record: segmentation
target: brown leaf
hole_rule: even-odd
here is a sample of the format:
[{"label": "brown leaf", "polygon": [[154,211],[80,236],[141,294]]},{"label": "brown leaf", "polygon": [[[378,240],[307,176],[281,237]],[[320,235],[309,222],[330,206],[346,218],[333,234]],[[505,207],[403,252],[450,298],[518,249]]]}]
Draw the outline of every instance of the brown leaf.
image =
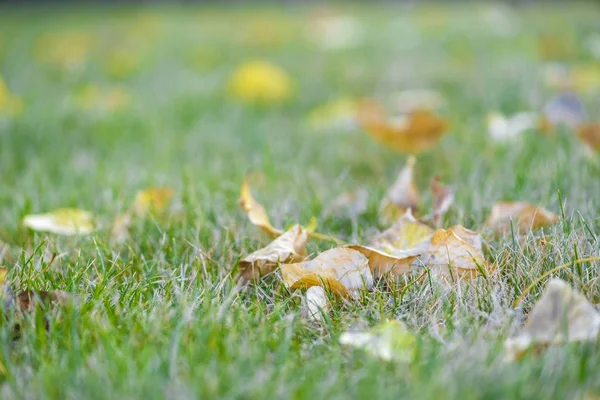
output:
[{"label": "brown leaf", "polygon": [[270,222],[267,214],[263,206],[254,200],[252,196],[249,184],[249,178],[247,175],[242,184],[241,191],[239,201],[238,201],[243,210],[246,212],[251,223],[272,237],[277,237],[282,234],[282,231],[273,227]]},{"label": "brown leaf", "polygon": [[441,183],[439,176],[436,176],[430,180],[430,185],[432,196],[432,220],[435,226],[439,226],[443,217],[453,203],[454,201],[454,191],[448,186]]},{"label": "brown leaf", "polygon": [[544,209],[525,202],[499,202],[493,206],[487,222],[488,226],[501,233],[510,231],[511,224],[511,220],[514,221],[514,225],[519,233],[526,233],[532,230],[536,230],[542,227],[550,225],[559,221],[559,217]]},{"label": "brown leaf", "polygon": [[588,146],[597,151],[600,151],[600,122],[596,122],[592,123],[584,124],[578,127],[576,133],[578,138],[584,142]]},{"label": "brown leaf", "polygon": [[32,311],[35,307],[40,306],[48,307],[61,306],[68,304],[73,300],[73,296],[69,293],[60,290],[50,291],[41,291],[25,290],[18,294],[14,299],[17,311],[28,312]]},{"label": "brown leaf", "polygon": [[405,167],[400,172],[394,184],[391,186],[381,204],[380,209],[381,217],[382,221],[389,223],[393,223],[408,210],[417,212],[421,204],[421,199],[419,191],[413,180],[413,171],[416,160],[414,156],[410,156],[407,160]]},{"label": "brown leaf", "polygon": [[402,118],[399,122],[395,123],[387,119],[384,111],[380,105],[373,101],[365,101],[359,109],[358,120],[360,125],[372,138],[386,146],[396,151],[404,153],[414,153],[424,151],[434,146],[444,134],[447,128],[447,124],[445,120],[430,111],[424,110],[416,110],[411,112]]},{"label": "brown leaf", "polygon": [[566,342],[597,340],[600,330],[600,315],[593,305],[581,294],[576,292],[565,282],[559,279],[554,279],[549,282],[544,293],[532,310],[520,332],[514,337],[509,339],[505,344],[510,359],[519,359],[527,349],[533,346],[537,347]]},{"label": "brown leaf", "polygon": [[308,239],[308,234],[306,230],[299,225],[295,225],[265,247],[250,254],[240,261],[241,270],[240,274],[243,280],[248,281],[265,275],[273,272],[279,263],[290,263],[302,261],[307,257],[306,246]]},{"label": "brown leaf", "polygon": [[325,251],[312,260],[291,264],[281,264],[280,268],[285,285],[290,289],[307,288],[314,286],[322,286],[334,293],[341,296],[355,295],[360,289],[372,289],[373,281],[367,258],[359,252],[346,247],[339,247]]}]

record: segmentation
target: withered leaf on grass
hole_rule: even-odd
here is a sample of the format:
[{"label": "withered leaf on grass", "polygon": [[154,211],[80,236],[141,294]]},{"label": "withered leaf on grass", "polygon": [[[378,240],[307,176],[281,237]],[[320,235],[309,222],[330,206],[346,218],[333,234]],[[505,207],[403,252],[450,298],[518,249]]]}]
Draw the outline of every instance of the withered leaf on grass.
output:
[{"label": "withered leaf on grass", "polygon": [[74,235],[92,233],[95,229],[94,219],[91,213],[79,209],[69,208],[62,208],[43,214],[34,214],[25,216],[23,220],[23,225],[35,231],[51,232],[56,234],[69,236]]},{"label": "withered leaf on grass", "polygon": [[377,277],[382,277],[387,275],[396,276],[402,275],[410,272],[410,267],[420,253],[414,250],[409,250],[404,252],[400,251],[395,252],[395,255],[388,254],[384,251],[366,246],[358,245],[351,245],[347,247],[363,254],[368,259],[369,267]]},{"label": "withered leaf on grass", "polygon": [[156,214],[160,214],[164,212],[174,196],[174,189],[169,187],[153,187],[138,192],[135,199],[133,209],[134,213],[139,217]]},{"label": "withered leaf on grass", "polygon": [[251,193],[249,182],[249,178],[247,175],[242,184],[239,201],[238,201],[243,210],[246,212],[251,223],[272,237],[276,237],[282,234],[280,230],[273,227],[270,222],[267,214],[263,206],[254,200]]},{"label": "withered leaf on grass", "polygon": [[436,144],[446,131],[447,125],[445,120],[430,111],[424,110],[415,110],[402,117],[397,121],[392,121],[387,118],[383,109],[378,103],[372,101],[368,101],[363,103],[359,109],[358,118],[360,126],[374,139],[386,146],[399,152],[408,153],[412,153],[424,151],[432,147]]},{"label": "withered leaf on grass", "polygon": [[324,313],[328,312],[331,307],[331,304],[328,299],[325,289],[320,286],[313,286],[307,289],[303,307],[303,311],[308,320],[315,322],[323,322],[324,318]]},{"label": "withered leaf on grass", "polygon": [[341,335],[340,340],[340,344],[362,349],[375,356],[387,361],[396,360],[407,362],[411,362],[415,354],[416,338],[406,327],[403,323],[397,320],[391,320],[372,329],[366,332],[346,332]]},{"label": "withered leaf on grass", "polygon": [[30,312],[36,307],[40,306],[47,307],[63,306],[73,301],[73,296],[69,293],[60,290],[48,291],[41,291],[25,290],[16,295],[13,300],[17,310],[23,312]]},{"label": "withered leaf on grass", "polygon": [[373,277],[368,265],[368,259],[361,253],[346,247],[339,247],[325,251],[312,260],[290,264],[281,264],[280,267],[284,283],[290,289],[308,288],[314,286],[322,286],[334,293],[341,296],[356,295],[360,289],[371,289],[373,284]]},{"label": "withered leaf on grass", "polygon": [[526,350],[532,347],[538,348],[553,344],[581,341],[596,341],[600,332],[600,315],[593,305],[581,294],[575,291],[565,282],[559,279],[554,279],[549,282],[544,293],[532,310],[520,332],[514,337],[507,340],[505,346],[508,352],[509,359],[518,359],[523,356]]},{"label": "withered leaf on grass", "polygon": [[434,231],[432,228],[414,218],[410,210],[407,210],[392,226],[383,232],[376,236],[369,242],[369,246],[386,252],[390,254],[400,254],[404,251],[413,249],[430,238]]},{"label": "withered leaf on grass", "polygon": [[[482,270],[486,275],[491,271],[491,267],[484,257],[481,247],[481,242],[476,233],[468,230],[461,226],[456,226],[446,230],[442,229],[437,230],[431,238],[428,250],[419,262],[424,266],[428,268],[432,276],[446,284],[461,280],[469,280],[474,278],[479,275]],[[463,235],[468,241],[461,238]]]},{"label": "withered leaf on grass", "polygon": [[432,222],[437,226],[440,224],[441,220],[454,201],[454,192],[452,188],[441,183],[439,176],[436,176],[430,180],[430,185],[432,197]]},{"label": "withered leaf on grass", "polygon": [[487,222],[488,226],[501,233],[510,231],[512,220],[516,230],[520,233],[526,233],[532,230],[536,230],[545,226],[551,225],[559,221],[559,217],[544,209],[525,202],[499,202],[493,206]]},{"label": "withered leaf on grass", "polygon": [[578,127],[576,133],[578,138],[584,142],[588,146],[594,150],[600,151],[600,122],[593,123],[583,124]]},{"label": "withered leaf on grass", "polygon": [[406,164],[399,174],[394,184],[391,186],[381,204],[380,209],[381,217],[382,221],[389,223],[393,223],[408,210],[417,212],[421,204],[421,197],[418,189],[413,180],[413,171],[416,160],[414,156],[410,156],[407,160]]},{"label": "withered leaf on grass", "polygon": [[277,267],[278,263],[290,263],[302,261],[307,257],[306,246],[308,239],[308,233],[301,225],[296,225],[285,232],[265,247],[250,254],[240,261],[241,270],[240,274],[243,279],[247,281],[263,276],[272,272]]}]

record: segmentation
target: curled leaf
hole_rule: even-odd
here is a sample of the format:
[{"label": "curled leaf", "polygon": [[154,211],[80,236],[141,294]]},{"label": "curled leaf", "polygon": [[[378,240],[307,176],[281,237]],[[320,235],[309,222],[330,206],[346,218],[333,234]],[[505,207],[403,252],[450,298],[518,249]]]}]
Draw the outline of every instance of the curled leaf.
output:
[{"label": "curled leaf", "polygon": [[325,313],[331,308],[331,304],[328,299],[324,288],[320,286],[313,286],[307,289],[304,304],[304,312],[308,320],[319,323],[323,322]]},{"label": "curled leaf", "polygon": [[392,320],[378,326],[367,332],[344,332],[340,338],[340,344],[362,349],[375,356],[387,361],[396,360],[407,362],[411,362],[415,355],[416,338],[406,327],[403,323],[397,320]]},{"label": "curled leaf", "polygon": [[381,219],[386,222],[394,222],[408,210],[417,211],[421,203],[421,199],[419,191],[413,180],[413,171],[416,160],[414,156],[410,156],[407,160],[406,164],[399,174],[395,182],[388,191],[380,206]]},{"label": "curled leaf", "polygon": [[565,282],[559,279],[551,279],[544,293],[530,313],[524,326],[516,336],[507,340],[505,344],[510,359],[519,359],[525,351],[533,346],[538,347],[567,342],[586,341],[596,341],[600,332],[600,314],[590,302],[581,294],[575,291]]},{"label": "curled leaf", "polygon": [[376,236],[370,241],[369,246],[383,251],[391,255],[397,254],[404,255],[404,251],[413,250],[420,245],[428,241],[434,231],[431,227],[415,219],[409,209],[396,223],[380,234]]},{"label": "curled leaf", "polygon": [[368,260],[370,269],[374,272],[375,276],[381,277],[389,274],[393,276],[398,276],[404,274],[409,273],[411,265],[420,253],[417,251],[405,251],[407,252],[396,251],[394,256],[383,251],[365,246],[359,245],[350,245],[349,248],[361,252]]},{"label": "curled leaf", "polygon": [[281,264],[280,268],[285,285],[291,289],[308,288],[314,286],[322,286],[334,293],[341,296],[355,295],[360,289],[372,289],[373,281],[367,258],[359,252],[346,247],[339,247],[325,251],[312,260],[291,264]]},{"label": "curled leaf", "polygon": [[426,110],[416,110],[402,117],[397,121],[392,121],[388,120],[381,106],[374,102],[370,101],[364,103],[360,108],[358,115],[359,124],[372,138],[384,145],[396,151],[403,153],[412,153],[424,151],[434,146],[444,134],[447,128],[447,124],[445,120],[431,112]]},{"label": "curled leaf", "polygon": [[247,176],[244,180],[241,188],[240,197],[238,201],[243,210],[246,212],[251,223],[271,236],[274,237],[281,235],[281,231],[273,227],[270,222],[267,214],[263,206],[254,200],[251,193],[249,182],[249,177]]},{"label": "curled leaf", "polygon": [[510,231],[511,221],[515,221],[515,227],[519,233],[525,233],[531,230],[536,230],[545,226],[551,225],[559,221],[559,217],[544,209],[525,202],[499,202],[493,206],[487,222],[488,226],[501,233]]},{"label": "curled leaf", "polygon": [[308,239],[308,233],[301,225],[296,225],[278,237],[267,246],[257,251],[250,254],[240,261],[241,270],[240,274],[243,279],[247,281],[263,276],[272,272],[277,267],[278,263],[290,263],[302,261],[307,257],[306,246]]},{"label": "curled leaf", "polygon": [[94,220],[91,213],[79,209],[67,208],[62,208],[43,214],[34,214],[25,216],[23,220],[23,225],[35,231],[49,232],[61,235],[69,235],[88,234],[93,232],[95,228]]}]

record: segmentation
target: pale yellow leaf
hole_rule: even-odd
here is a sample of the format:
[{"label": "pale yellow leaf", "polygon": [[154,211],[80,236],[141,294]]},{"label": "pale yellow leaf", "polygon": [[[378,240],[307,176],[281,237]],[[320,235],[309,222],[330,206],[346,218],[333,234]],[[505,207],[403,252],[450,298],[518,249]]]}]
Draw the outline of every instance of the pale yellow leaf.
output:
[{"label": "pale yellow leaf", "polygon": [[370,268],[376,276],[380,277],[388,275],[396,276],[409,273],[411,265],[420,253],[411,252],[410,250],[405,252],[397,251],[395,255],[392,255],[380,250],[360,245],[350,245],[348,247],[361,253],[368,259]]},{"label": "pale yellow leaf", "polygon": [[306,246],[308,239],[308,233],[301,225],[296,225],[278,237],[267,246],[250,254],[240,261],[241,270],[240,274],[243,279],[247,281],[266,275],[274,271],[279,263],[290,263],[302,261],[307,257]]},{"label": "pale yellow leaf", "polygon": [[247,176],[244,180],[241,187],[240,197],[238,201],[243,210],[246,212],[251,223],[271,236],[274,237],[281,235],[281,231],[273,227],[270,222],[267,214],[263,206],[254,200],[252,196],[249,184],[249,177]]},{"label": "pale yellow leaf", "polygon": [[393,223],[404,214],[408,209],[414,212],[418,211],[421,204],[421,197],[418,189],[413,180],[413,171],[416,160],[414,156],[410,156],[407,160],[406,164],[399,174],[394,184],[391,186],[381,204],[380,208],[381,220],[387,223]]},{"label": "pale yellow leaf", "polygon": [[61,235],[69,235],[88,234],[94,231],[95,228],[94,219],[91,213],[79,209],[67,208],[62,208],[43,214],[34,214],[25,216],[23,220],[23,225],[35,231],[40,231],[49,232]]},{"label": "pale yellow leaf", "polygon": [[365,350],[372,355],[388,361],[393,360],[397,360],[407,362],[411,362],[415,356],[416,344],[416,337],[406,327],[403,323],[397,320],[391,320],[372,329],[366,332],[345,332],[340,337],[340,344]]},{"label": "pale yellow leaf", "polygon": [[292,96],[293,92],[293,83],[291,78],[288,73],[278,66],[270,62],[262,60],[253,60],[241,65],[235,69],[230,79],[229,84],[230,93],[237,99],[243,102],[252,103],[279,103],[284,102]]},{"label": "pale yellow leaf", "polygon": [[174,192],[173,188],[167,187],[153,187],[138,192],[135,199],[133,209],[136,216],[141,217],[154,214],[156,215],[164,213],[167,207],[173,198]]},{"label": "pale yellow leaf", "polygon": [[358,117],[360,126],[374,139],[384,145],[396,151],[404,153],[412,153],[424,151],[434,146],[440,139],[446,131],[447,125],[445,120],[430,111],[424,110],[416,110],[402,117],[399,122],[395,122],[388,120],[381,106],[373,101],[369,101],[362,104],[359,110]]},{"label": "pale yellow leaf", "polygon": [[328,299],[324,288],[320,286],[313,286],[308,288],[305,295],[303,310],[308,320],[314,322],[320,323],[324,321],[324,315],[331,308],[331,304]]},{"label": "pale yellow leaf", "polygon": [[519,359],[528,348],[567,342],[586,341],[596,341],[600,332],[600,314],[590,302],[581,294],[575,291],[565,282],[559,279],[551,279],[544,293],[530,313],[524,326],[516,336],[507,340],[505,344],[510,359]]},{"label": "pale yellow leaf", "polygon": [[532,230],[535,230],[545,226],[551,225],[559,221],[559,217],[544,209],[525,202],[499,202],[492,207],[491,213],[487,221],[487,225],[498,232],[508,232],[511,228],[511,220],[516,231],[520,233],[526,233]]},{"label": "pale yellow leaf", "polygon": [[346,247],[339,247],[325,251],[312,260],[291,264],[281,264],[280,268],[285,285],[291,289],[306,288],[314,286],[322,286],[327,288],[332,292],[342,296],[353,295],[361,289],[371,289],[373,284],[373,277],[368,265],[368,259],[361,253]]},{"label": "pale yellow leaf", "polygon": [[386,230],[372,239],[369,244],[370,247],[380,250],[392,255],[398,254],[405,255],[404,251],[410,250],[425,242],[430,238],[434,231],[431,227],[422,223],[414,218],[411,212],[407,211],[396,223]]}]

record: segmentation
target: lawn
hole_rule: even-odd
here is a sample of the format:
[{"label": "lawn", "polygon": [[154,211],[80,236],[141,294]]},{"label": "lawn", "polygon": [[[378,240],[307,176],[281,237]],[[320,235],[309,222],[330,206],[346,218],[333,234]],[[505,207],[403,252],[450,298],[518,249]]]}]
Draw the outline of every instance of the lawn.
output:
[{"label": "lawn", "polygon": [[[551,134],[534,127],[510,140],[492,141],[488,134],[488,113],[539,112],[557,91],[547,76],[557,62],[571,68],[598,65],[600,7],[592,4],[535,4],[515,9],[499,5],[337,6],[326,10],[319,7],[201,7],[92,8],[0,6],[0,75],[8,87],[10,101],[0,102],[0,264],[8,268],[7,282],[16,294],[22,290],[63,290],[76,296],[70,305],[20,314],[7,301],[0,331],[0,397],[33,399],[200,398],[420,398],[588,398],[600,396],[600,347],[596,342],[564,343],[508,363],[503,342],[517,332],[546,286],[547,278],[535,285],[517,308],[512,303],[537,279],[552,268],[582,258],[599,256],[600,164],[568,127],[560,126]],[[360,128],[326,124],[317,128],[309,117],[314,109],[335,99],[375,99],[392,109],[392,97],[401,90],[426,88],[438,91],[445,101],[437,112],[448,121],[448,130],[437,144],[416,155],[414,178],[423,193],[423,209],[430,209],[429,180],[436,175],[455,189],[455,202],[443,218],[442,227],[460,224],[483,235],[485,258],[497,267],[493,274],[459,288],[444,289],[426,280],[376,280],[372,290],[350,300],[328,293],[332,306],[322,323],[308,320],[303,312],[303,290],[286,289],[277,272],[241,290],[236,286],[240,259],[272,240],[251,223],[237,202],[244,177],[251,171],[253,196],[265,207],[274,226],[284,228],[316,218],[318,232],[351,243],[363,243],[388,226],[380,221],[380,203],[409,156],[377,143]],[[367,329],[391,319],[401,320],[416,338],[410,360],[384,361],[364,351],[339,344],[343,332]],[[237,68],[255,60],[267,60],[286,74],[290,93],[267,101],[245,101],[232,90],[230,80]],[[498,201],[526,201],[559,215],[560,221],[537,232],[496,234],[485,225],[492,206]],[[66,236],[34,231],[23,226],[24,216],[72,206],[94,213],[98,227],[91,235]],[[114,218],[129,209],[139,191],[152,187],[171,187],[175,191],[168,213],[133,220],[128,239],[118,243],[110,238]],[[594,303],[600,302],[599,261],[571,265],[554,273]],[[354,42],[325,45],[310,24],[329,15],[345,15],[361,28]],[[339,194],[365,187],[368,197],[366,210],[355,216],[324,213]],[[600,117],[600,81],[584,74],[576,88],[592,119]],[[335,245],[332,241],[310,239],[307,252],[311,258]]]}]

